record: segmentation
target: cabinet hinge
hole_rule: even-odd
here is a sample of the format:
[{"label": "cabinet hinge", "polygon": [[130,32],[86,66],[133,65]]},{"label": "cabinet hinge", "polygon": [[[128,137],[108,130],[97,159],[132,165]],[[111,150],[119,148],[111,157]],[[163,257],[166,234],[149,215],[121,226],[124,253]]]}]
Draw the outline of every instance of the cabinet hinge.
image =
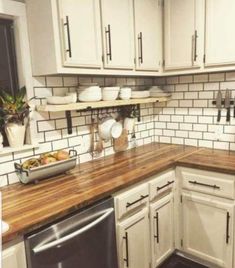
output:
[{"label": "cabinet hinge", "polygon": [[165,58],[162,62],[162,66],[165,67]]},{"label": "cabinet hinge", "polygon": [[136,58],[134,58],[134,64],[136,64]]},{"label": "cabinet hinge", "polygon": [[181,246],[182,248],[183,246],[183,240],[182,238],[180,242]]},{"label": "cabinet hinge", "polygon": [[207,62],[206,61],[206,54],[204,54],[203,57],[203,63]]},{"label": "cabinet hinge", "polygon": [[183,203],[183,196],[181,194],[180,198],[180,202]]},{"label": "cabinet hinge", "polygon": [[103,63],[104,63],[104,56],[103,54],[101,58]]}]

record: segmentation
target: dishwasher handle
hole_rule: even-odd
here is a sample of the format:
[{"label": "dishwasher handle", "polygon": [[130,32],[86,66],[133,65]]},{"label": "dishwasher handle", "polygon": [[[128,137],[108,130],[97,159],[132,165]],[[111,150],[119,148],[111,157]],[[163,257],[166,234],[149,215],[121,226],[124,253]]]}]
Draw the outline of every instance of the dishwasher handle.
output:
[{"label": "dishwasher handle", "polygon": [[82,228],[68,235],[57,240],[56,240],[44,245],[35,247],[33,250],[34,254],[40,253],[52,248],[56,247],[64,243],[87,231],[95,226],[101,222],[105,219],[111,214],[113,213],[114,209],[115,208],[110,208],[105,210],[105,213],[94,221],[90,223]]}]

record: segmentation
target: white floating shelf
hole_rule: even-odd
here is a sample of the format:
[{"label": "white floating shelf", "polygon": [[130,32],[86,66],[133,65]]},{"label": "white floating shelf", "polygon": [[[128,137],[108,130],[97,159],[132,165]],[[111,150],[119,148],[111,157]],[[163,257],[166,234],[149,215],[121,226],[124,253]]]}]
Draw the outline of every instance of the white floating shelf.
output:
[{"label": "white floating shelf", "polygon": [[14,148],[10,147],[5,147],[1,149],[0,150],[0,156],[9,154],[15,152],[19,152],[29,150],[34,148],[38,148],[39,146],[39,144],[27,144],[25,145],[24,145],[21,147]]},{"label": "white floating shelf", "polygon": [[165,102],[169,100],[169,98],[165,97],[162,97],[158,98],[146,98],[140,99],[120,100],[108,101],[88,102],[82,102],[74,103],[63,105],[38,105],[37,107],[37,111],[46,112],[54,112],[80,110],[103,108],[119,106],[133,105],[150,103],[159,102]]}]

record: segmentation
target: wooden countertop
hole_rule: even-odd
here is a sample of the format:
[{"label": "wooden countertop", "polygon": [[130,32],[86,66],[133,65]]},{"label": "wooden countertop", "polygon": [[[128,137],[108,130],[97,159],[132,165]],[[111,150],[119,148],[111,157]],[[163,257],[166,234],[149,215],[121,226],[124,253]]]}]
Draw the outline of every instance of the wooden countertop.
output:
[{"label": "wooden countertop", "polygon": [[3,243],[7,242],[19,236],[23,235],[57,219],[77,210],[78,209],[110,195],[124,188],[165,170],[179,165],[235,174],[235,153],[224,152],[179,145],[159,144],[155,143],[133,149],[104,158],[86,163],[80,165],[67,175],[62,175],[42,181],[36,185],[23,185],[19,183],[1,188],[2,196],[2,218],[10,225],[10,229],[2,237]]}]

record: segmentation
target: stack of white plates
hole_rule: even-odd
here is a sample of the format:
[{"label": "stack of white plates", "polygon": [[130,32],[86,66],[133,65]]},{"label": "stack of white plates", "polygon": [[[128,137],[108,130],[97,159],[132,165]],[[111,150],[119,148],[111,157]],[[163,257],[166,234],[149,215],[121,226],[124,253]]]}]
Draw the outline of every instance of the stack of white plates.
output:
[{"label": "stack of white plates", "polygon": [[99,86],[93,85],[91,86],[80,86],[78,89],[78,97],[79,101],[84,102],[100,101],[102,98],[101,88]]},{"label": "stack of white plates", "polygon": [[150,88],[150,96],[153,97],[169,97],[172,95],[168,92],[166,92],[162,90],[162,89],[157,86],[154,86]]},{"label": "stack of white plates", "polygon": [[133,99],[146,98],[150,97],[150,92],[149,90],[145,90],[143,91],[132,91],[131,94],[131,98]]}]

